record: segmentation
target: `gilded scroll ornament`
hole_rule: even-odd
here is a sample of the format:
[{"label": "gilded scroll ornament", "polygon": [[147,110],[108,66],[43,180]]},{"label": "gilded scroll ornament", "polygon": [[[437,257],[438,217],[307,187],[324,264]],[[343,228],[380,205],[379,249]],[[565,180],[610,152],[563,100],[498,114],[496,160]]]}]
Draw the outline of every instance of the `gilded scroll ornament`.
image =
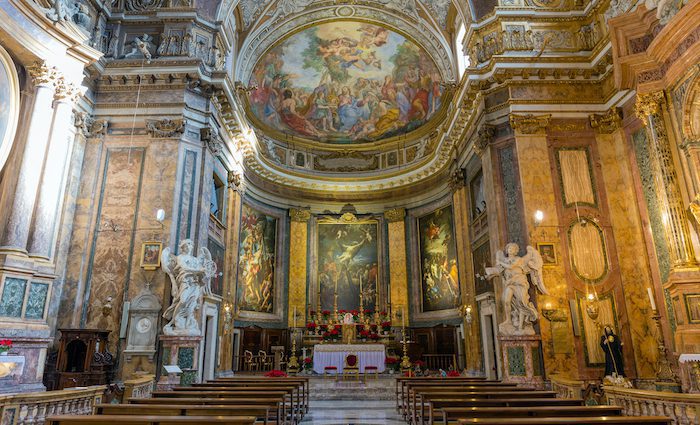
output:
[{"label": "gilded scroll ornament", "polygon": [[406,213],[406,212],[404,208],[394,208],[388,210],[384,212],[384,218],[389,222],[399,222],[404,220]]},{"label": "gilded scroll ornament", "polygon": [[146,128],[151,137],[163,138],[170,137],[176,137],[182,135],[185,129],[186,120],[181,118],[172,120],[165,118],[160,120],[146,120]]},{"label": "gilded scroll ornament", "polygon": [[479,157],[485,150],[491,142],[495,133],[495,128],[493,125],[485,124],[479,128],[477,137],[474,143],[474,150]]},{"label": "gilded scroll ornament", "polygon": [[611,108],[604,114],[593,114],[589,115],[590,124],[598,133],[605,134],[609,134],[621,127],[621,117],[619,109],[615,108]]},{"label": "gilded scroll ornament", "polygon": [[46,85],[54,82],[58,76],[58,72],[56,67],[50,67],[44,62],[37,62],[27,67],[28,72],[32,78],[35,85]]},{"label": "gilded scroll ornament", "polygon": [[311,217],[311,213],[309,210],[303,209],[295,209],[293,208],[289,210],[289,215],[291,219],[292,222],[308,222]]},{"label": "gilded scroll ornament", "polygon": [[664,98],[663,91],[643,94],[638,94],[635,105],[635,112],[638,118],[642,120],[645,124],[648,124],[648,117],[659,112],[661,106],[664,102]]},{"label": "gilded scroll ornament", "polygon": [[542,115],[536,116],[532,114],[522,115],[510,114],[509,119],[510,124],[513,129],[524,134],[534,134],[543,133],[546,129],[550,122],[551,114]]}]

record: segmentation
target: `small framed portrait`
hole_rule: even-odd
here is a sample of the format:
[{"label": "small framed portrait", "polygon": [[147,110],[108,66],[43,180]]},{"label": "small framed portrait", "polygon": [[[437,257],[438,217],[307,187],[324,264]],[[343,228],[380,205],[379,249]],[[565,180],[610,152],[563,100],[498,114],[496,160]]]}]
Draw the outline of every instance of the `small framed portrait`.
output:
[{"label": "small framed portrait", "polygon": [[684,294],[685,301],[686,307],[689,323],[694,324],[700,323],[700,294]]},{"label": "small framed portrait", "polygon": [[543,264],[546,266],[556,265],[558,262],[556,253],[555,244],[546,242],[544,243],[537,243],[537,249],[543,260]]},{"label": "small framed portrait", "polygon": [[142,247],[141,258],[141,267],[147,270],[154,270],[160,267],[161,263],[162,242],[148,241],[143,243]]}]

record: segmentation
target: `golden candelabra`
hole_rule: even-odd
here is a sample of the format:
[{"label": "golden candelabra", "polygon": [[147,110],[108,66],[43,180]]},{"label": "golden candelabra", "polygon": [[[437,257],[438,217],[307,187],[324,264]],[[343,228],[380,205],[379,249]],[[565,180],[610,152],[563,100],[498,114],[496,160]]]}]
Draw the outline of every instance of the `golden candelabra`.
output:
[{"label": "golden candelabra", "polygon": [[299,370],[299,366],[298,359],[296,355],[296,338],[297,332],[295,328],[292,332],[292,342],[291,355],[289,359],[287,368],[288,372],[297,373]]},{"label": "golden candelabra", "polygon": [[408,354],[406,335],[405,318],[403,314],[404,310],[402,308],[401,312],[402,320],[402,346],[403,354],[402,361],[400,365],[402,369],[406,370],[411,368],[411,363]]},{"label": "golden candelabra", "polygon": [[655,322],[658,335],[657,339],[659,355],[657,363],[656,381],[678,383],[678,378],[672,369],[667,354],[668,349],[665,345],[662,327],[660,320],[661,316],[657,309],[652,309],[653,313],[652,318]]}]

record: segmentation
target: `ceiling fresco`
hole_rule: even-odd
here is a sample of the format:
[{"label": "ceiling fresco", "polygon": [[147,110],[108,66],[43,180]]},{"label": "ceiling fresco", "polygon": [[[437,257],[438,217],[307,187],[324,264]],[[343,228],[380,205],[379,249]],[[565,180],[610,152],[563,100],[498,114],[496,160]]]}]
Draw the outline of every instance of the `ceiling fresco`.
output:
[{"label": "ceiling fresco", "polygon": [[315,25],[294,34],[270,48],[258,61],[253,70],[250,83],[258,88],[250,93],[249,106],[252,116],[262,130],[272,130],[283,135],[333,144],[350,144],[372,142],[405,135],[419,128],[429,121],[440,108],[443,94],[441,75],[431,57],[414,42],[395,32],[380,26],[356,21],[335,21]]}]

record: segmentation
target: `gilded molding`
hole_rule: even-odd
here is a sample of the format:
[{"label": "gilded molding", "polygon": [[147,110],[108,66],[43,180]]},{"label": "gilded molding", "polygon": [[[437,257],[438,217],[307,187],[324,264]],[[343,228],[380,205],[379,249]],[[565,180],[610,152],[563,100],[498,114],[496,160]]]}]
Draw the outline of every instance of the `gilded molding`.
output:
[{"label": "gilded molding", "polygon": [[611,108],[604,114],[590,114],[589,117],[591,127],[601,134],[609,134],[620,128],[622,119],[620,111],[618,108]]},{"label": "gilded molding", "polygon": [[405,209],[403,208],[391,208],[393,209],[386,210],[384,213],[384,218],[389,222],[399,222],[404,220],[406,213]]},{"label": "gilded molding", "polygon": [[493,139],[495,132],[495,128],[493,125],[485,124],[479,128],[477,138],[474,144],[474,150],[479,157],[486,149]]},{"label": "gilded molding", "polygon": [[532,114],[522,115],[510,114],[509,119],[510,126],[515,130],[525,134],[536,134],[544,132],[549,124],[551,119],[551,114],[541,115],[536,116]]},{"label": "gilded molding", "polygon": [[79,90],[74,84],[66,82],[64,77],[60,76],[55,81],[55,86],[54,101],[65,101],[70,103],[75,102],[80,94]]},{"label": "gilded molding", "polygon": [[642,120],[646,125],[648,122],[648,117],[659,112],[662,104],[665,102],[663,91],[651,92],[653,93],[637,94],[635,106],[635,112],[638,118]]},{"label": "gilded molding", "polygon": [[309,221],[311,217],[311,213],[310,210],[302,209],[298,209],[290,208],[289,213],[292,222],[304,222],[304,223]]},{"label": "gilded molding", "polygon": [[32,78],[33,82],[36,86],[46,86],[51,84],[55,81],[59,74],[56,67],[48,67],[45,62],[36,62],[26,68]]},{"label": "gilded molding", "polygon": [[146,120],[146,128],[151,137],[158,138],[176,137],[180,136],[184,133],[186,122],[186,120],[182,118],[172,120],[165,118],[160,120]]}]

